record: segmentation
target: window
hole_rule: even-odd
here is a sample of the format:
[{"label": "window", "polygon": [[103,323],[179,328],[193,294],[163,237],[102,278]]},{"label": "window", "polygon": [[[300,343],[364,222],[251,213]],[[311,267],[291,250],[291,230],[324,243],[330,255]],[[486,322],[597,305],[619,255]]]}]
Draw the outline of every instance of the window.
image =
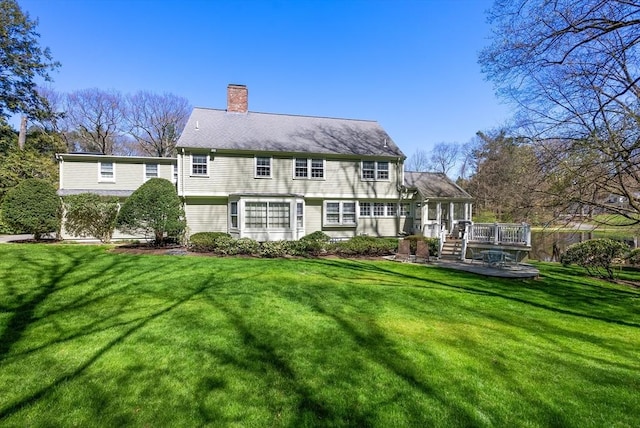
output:
[{"label": "window", "polygon": [[379,180],[388,180],[389,178],[389,163],[387,162],[383,162],[379,161],[381,162],[377,162],[377,173],[376,178]]},{"label": "window", "polygon": [[386,207],[387,211],[387,216],[396,216],[396,211],[397,205],[394,203],[387,203]]},{"label": "window", "polygon": [[275,228],[290,228],[290,204],[282,202],[269,202],[268,205],[268,210],[269,214],[268,221],[268,227]]},{"label": "window", "polygon": [[147,180],[151,178],[157,178],[158,176],[158,164],[145,164],[145,180]]},{"label": "window", "polygon": [[385,204],[383,203],[374,203],[374,216],[379,217],[384,216],[385,214]]},{"label": "window", "polygon": [[178,179],[178,170],[177,165],[172,165],[172,179],[173,183],[177,183]]},{"label": "window", "polygon": [[255,178],[271,178],[271,157],[255,157]]},{"label": "window", "polygon": [[238,202],[231,202],[230,205],[230,224],[231,228],[238,228]]},{"label": "window", "polygon": [[410,207],[410,203],[401,203],[400,206],[400,214],[401,216],[410,217],[411,215]]},{"label": "window", "polygon": [[294,161],[294,178],[302,178],[323,179],[324,177],[325,163],[323,159],[317,159],[295,158]]},{"label": "window", "polygon": [[324,178],[324,160],[322,159],[311,159],[311,177],[314,178]]},{"label": "window", "polygon": [[324,224],[331,226],[354,226],[356,223],[356,202],[338,202],[332,201],[330,202],[325,202],[325,210]]},{"label": "window", "polygon": [[389,180],[389,161],[362,161],[362,179],[367,180]]},{"label": "window", "polygon": [[113,162],[99,162],[99,181],[115,181],[115,167]]},{"label": "window", "polygon": [[375,177],[375,162],[371,161],[363,161],[362,164],[362,178],[365,179],[374,179]]},{"label": "window", "polygon": [[360,205],[360,216],[364,217],[367,216],[371,216],[372,214],[372,210],[371,203],[367,202],[362,202],[358,205]]},{"label": "window", "polygon": [[248,228],[266,228],[267,224],[267,202],[245,202],[245,226]]},{"label": "window", "polygon": [[[245,202],[245,210],[244,214],[245,218],[245,227],[249,229],[260,229],[269,228],[290,229],[290,203],[286,202]],[[233,204],[232,202],[231,209],[232,225],[233,223]],[[237,205],[236,207],[236,218],[237,216]]]},{"label": "window", "polygon": [[192,170],[192,175],[204,176],[208,175],[208,155],[196,154],[191,154]]},{"label": "window", "polygon": [[394,203],[382,203],[360,202],[360,217],[368,217],[372,216],[377,217],[392,217],[396,215],[397,211],[397,205]]},{"label": "window", "polygon": [[296,208],[296,224],[298,228],[303,228],[304,226],[304,205],[302,202],[298,202]]},{"label": "window", "polygon": [[307,159],[296,158],[295,161],[295,169],[294,176],[297,178],[307,178],[308,176],[308,164]]}]

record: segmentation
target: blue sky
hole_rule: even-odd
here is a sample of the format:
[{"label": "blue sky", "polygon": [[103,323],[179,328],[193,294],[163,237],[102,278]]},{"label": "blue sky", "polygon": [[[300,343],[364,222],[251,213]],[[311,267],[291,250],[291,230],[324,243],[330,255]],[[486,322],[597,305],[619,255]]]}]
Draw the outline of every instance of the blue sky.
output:
[{"label": "blue sky", "polygon": [[143,89],[160,93],[167,92],[187,98],[194,107],[226,108],[226,86],[230,83],[246,84],[249,90],[250,111],[377,120],[409,157],[418,148],[428,150],[438,142],[467,142],[479,131],[497,127],[507,122],[509,109],[494,96],[492,85],[485,81],[477,61],[478,52],[486,45],[489,32],[485,11],[491,6],[492,0],[355,1],[347,0],[283,1],[155,0],[18,0],[23,10],[39,20],[40,41],[63,66],[53,74],[53,88],[63,93],[86,88],[114,89],[127,93]]}]

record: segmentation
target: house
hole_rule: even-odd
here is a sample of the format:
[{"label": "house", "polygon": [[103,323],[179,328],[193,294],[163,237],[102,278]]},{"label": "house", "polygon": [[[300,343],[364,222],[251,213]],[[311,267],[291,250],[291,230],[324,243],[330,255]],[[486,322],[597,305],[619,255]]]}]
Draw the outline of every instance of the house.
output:
[{"label": "house", "polygon": [[459,222],[471,220],[471,197],[441,173],[404,173],[405,155],[382,127],[374,121],[251,112],[248,107],[248,88],[243,85],[229,85],[227,89],[227,109],[195,108],[177,142],[177,158],[154,158],[66,154],[59,155],[60,171],[60,196],[86,191],[125,197],[152,175],[173,180],[184,203],[189,234],[206,231],[228,232],[234,237],[260,240],[295,240],[315,231],[322,231],[335,238],[346,238],[359,235],[390,236],[419,233],[437,236],[443,231],[453,232]]}]

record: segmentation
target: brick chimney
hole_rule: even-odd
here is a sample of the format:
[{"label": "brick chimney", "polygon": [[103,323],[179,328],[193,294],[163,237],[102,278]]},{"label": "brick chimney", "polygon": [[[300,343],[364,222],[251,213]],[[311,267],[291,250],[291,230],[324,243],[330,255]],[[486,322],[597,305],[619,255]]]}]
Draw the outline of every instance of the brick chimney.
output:
[{"label": "brick chimney", "polygon": [[229,84],[227,90],[227,112],[243,113],[247,113],[248,109],[248,90],[246,86],[247,85]]}]

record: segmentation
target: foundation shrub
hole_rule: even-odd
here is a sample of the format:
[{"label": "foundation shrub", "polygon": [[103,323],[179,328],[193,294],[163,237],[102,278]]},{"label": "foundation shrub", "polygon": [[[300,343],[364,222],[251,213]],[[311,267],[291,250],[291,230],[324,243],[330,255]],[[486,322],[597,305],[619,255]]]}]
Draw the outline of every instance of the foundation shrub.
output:
[{"label": "foundation shrub", "polygon": [[275,258],[284,257],[289,255],[293,255],[293,245],[295,241],[269,241],[261,243],[260,248],[260,256],[267,258]]},{"label": "foundation shrub", "polygon": [[189,242],[189,246],[192,251],[199,252],[216,252],[218,246],[224,241],[226,241],[231,238],[229,234],[221,232],[200,232],[195,234],[191,235]]},{"label": "foundation shrub", "polygon": [[377,256],[390,255],[395,253],[398,247],[398,240],[393,238],[378,238],[363,236],[358,236],[345,241],[335,243],[336,253],[345,256]]}]

